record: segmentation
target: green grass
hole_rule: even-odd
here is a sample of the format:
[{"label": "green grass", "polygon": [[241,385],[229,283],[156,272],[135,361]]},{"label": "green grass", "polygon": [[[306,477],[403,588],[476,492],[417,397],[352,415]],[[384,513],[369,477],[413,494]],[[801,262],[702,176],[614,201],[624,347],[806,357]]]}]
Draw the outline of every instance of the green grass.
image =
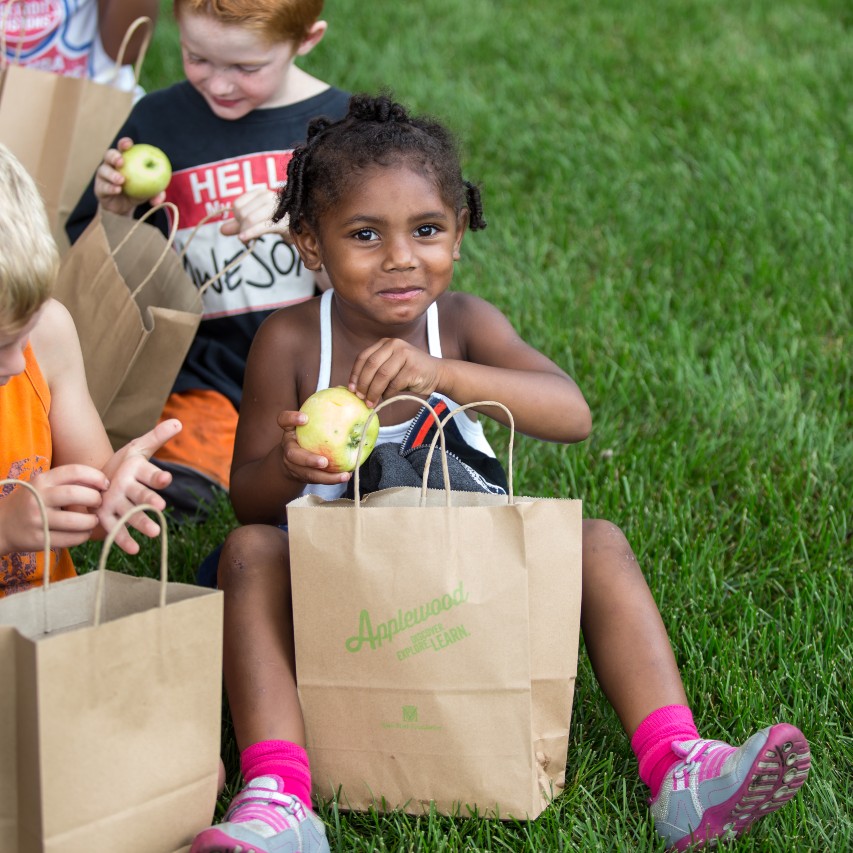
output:
[{"label": "green grass", "polygon": [[[330,34],[302,65],[318,76],[355,92],[391,86],[400,100],[449,121],[462,139],[467,175],[482,185],[488,230],[467,237],[455,285],[495,301],[513,320],[522,335],[573,373],[591,404],[595,426],[589,441],[569,448],[520,439],[516,467],[519,492],[584,498],[586,515],[610,518],[623,527],[638,554],[669,629],[700,731],[740,741],[756,728],[786,718],[801,726],[813,745],[813,772],[800,797],[733,847],[740,851],[853,850],[853,669],[851,519],[853,480],[851,313],[853,298],[853,100],[853,13],[847,0],[673,0],[577,2],[573,0],[435,0],[429,3],[339,0],[326,3]],[[373,851],[658,850],[629,745],[581,653],[565,793],[533,824],[323,811],[334,849]],[[207,525],[172,530],[172,564],[175,577],[189,579],[196,564],[234,522],[225,504]],[[174,29],[166,12],[144,69],[144,84],[153,89],[181,76]],[[226,723],[224,746],[234,785],[235,749]],[[127,560],[128,570],[139,571],[145,560]],[[91,562],[92,546],[77,557]]]}]

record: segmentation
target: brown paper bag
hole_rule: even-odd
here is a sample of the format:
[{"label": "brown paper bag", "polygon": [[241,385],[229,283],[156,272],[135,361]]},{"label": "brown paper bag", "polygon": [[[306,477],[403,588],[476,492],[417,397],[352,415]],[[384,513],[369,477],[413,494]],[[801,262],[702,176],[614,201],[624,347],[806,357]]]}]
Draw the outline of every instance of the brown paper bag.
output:
[{"label": "brown paper bag", "polygon": [[428,490],[415,488],[395,488],[372,493],[363,499],[326,501],[307,495],[288,504],[298,686],[316,794],[327,798],[339,793],[342,808],[399,808],[418,815],[434,804],[440,814],[466,813],[469,808],[504,818],[536,818],[563,784],[578,650],[581,580],[581,502],[513,496],[510,451],[510,496],[449,491],[445,460],[445,490]]},{"label": "brown paper bag", "polygon": [[154,207],[139,221],[100,210],[63,259],[53,295],[71,312],[80,339],[89,390],[115,450],[155,425],[198,328],[203,312],[201,293],[188,276],[171,246],[178,226],[178,209],[168,201],[164,206],[172,211],[172,228],[169,238],[143,220],[163,206]]},{"label": "brown paper bag", "polygon": [[[179,211],[174,203],[168,202],[149,209],[138,221],[99,209],[96,216],[63,258],[53,295],[68,308],[74,320],[80,340],[89,390],[114,449],[155,427],[203,316],[203,295],[206,289],[225,275],[251,252],[253,244],[199,288],[186,273],[180,256],[171,249],[179,226]],[[145,221],[163,207],[172,213],[168,238]]]},{"label": "brown paper bag", "polygon": [[185,845],[212,820],[218,779],[221,700],[222,595],[216,591],[167,581],[166,520],[159,517],[164,532],[159,580],[121,575],[104,568],[112,538],[106,540],[98,571],[0,599],[0,705],[3,715],[0,737],[0,849],[4,853],[170,853]]},{"label": "brown paper bag", "polygon": [[[35,180],[44,200],[52,232],[62,253],[68,249],[68,241],[64,228],[67,218],[91,180],[96,169],[130,111],[134,94],[107,84],[81,78],[66,77],[11,62],[0,74],[0,141],[12,151]],[[142,16],[131,24],[122,43],[116,65],[117,72],[123,63],[124,50],[137,28],[147,27],[147,35],[134,67],[137,81],[153,29],[151,19]]]}]

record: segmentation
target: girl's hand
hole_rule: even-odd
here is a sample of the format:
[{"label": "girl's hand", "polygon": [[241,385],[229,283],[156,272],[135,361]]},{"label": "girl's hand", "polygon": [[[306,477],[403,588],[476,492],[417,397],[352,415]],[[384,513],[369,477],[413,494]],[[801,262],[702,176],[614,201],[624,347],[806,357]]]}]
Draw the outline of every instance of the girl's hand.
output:
[{"label": "girl's hand", "polygon": [[118,171],[124,164],[122,153],[132,147],[134,141],[128,137],[122,137],[117,144],[117,148],[108,149],[102,162],[95,173],[94,192],[101,206],[114,214],[128,216],[132,214],[139,205],[147,201],[154,205],[164,202],[166,196],[165,191],[158,194],[150,199],[134,199],[124,194],[122,189],[126,178]]},{"label": "girl's hand", "polygon": [[355,361],[348,386],[349,390],[364,400],[369,407],[377,405],[383,397],[390,397],[400,393],[409,393],[427,396],[436,390],[440,380],[441,360],[436,358],[400,339],[384,338],[361,352]]},{"label": "girl's hand", "polygon": [[[183,428],[179,420],[171,419],[161,423],[144,435],[133,440],[115,454],[105,466],[105,470],[110,476],[110,484],[97,511],[97,518],[105,532],[109,532],[124,513],[133,507],[144,503],[149,504],[160,510],[165,509],[165,500],[154,490],[165,488],[171,481],[171,475],[150,462],[150,457]],[[159,535],[160,527],[150,518],[141,512],[131,517],[127,524],[146,536],[153,537]],[[115,538],[116,544],[129,554],[138,554],[139,546],[125,529],[119,532]]]},{"label": "girl's hand", "polygon": [[296,438],[295,427],[308,423],[308,417],[300,411],[283,411],[277,416],[277,421],[283,432],[281,443],[281,463],[287,476],[294,481],[304,483],[333,485],[347,482],[351,476],[350,472],[334,473],[325,472],[329,462],[326,457],[309,452],[300,447]]},{"label": "girl's hand", "polygon": [[[88,510],[96,511],[102,503],[102,495],[109,485],[107,477],[100,471],[87,465],[69,464],[35,475],[31,481],[46,507],[51,547],[73,547],[88,540],[97,525],[97,517]],[[41,513],[35,496],[25,487],[14,487],[12,491],[0,501],[0,554],[41,550],[45,546]]]},{"label": "girl's hand", "polygon": [[223,235],[230,236],[236,235],[243,243],[247,243],[265,234],[276,234],[282,237],[288,242],[292,242],[288,224],[286,219],[276,223],[271,220],[277,204],[277,194],[275,190],[263,187],[259,187],[251,190],[238,197],[233,204],[233,215],[221,225],[220,230]]}]

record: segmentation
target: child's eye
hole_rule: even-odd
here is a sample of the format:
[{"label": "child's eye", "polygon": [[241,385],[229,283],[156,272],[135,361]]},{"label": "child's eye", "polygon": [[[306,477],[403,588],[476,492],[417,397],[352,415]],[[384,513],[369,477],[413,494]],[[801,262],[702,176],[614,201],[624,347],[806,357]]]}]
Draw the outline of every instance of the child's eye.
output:
[{"label": "child's eye", "polygon": [[423,225],[418,227],[415,231],[415,235],[418,237],[430,237],[436,235],[439,231],[438,227],[433,225]]},{"label": "child's eye", "polygon": [[353,234],[354,239],[361,241],[371,241],[379,238],[374,229],[363,228],[365,229],[360,229]]},{"label": "child's eye", "polygon": [[237,70],[241,73],[246,74],[252,74],[256,73],[261,70],[261,66],[236,66]]},{"label": "child's eye", "polygon": [[207,61],[199,56],[187,53],[186,56],[187,61],[195,65],[203,64]]}]

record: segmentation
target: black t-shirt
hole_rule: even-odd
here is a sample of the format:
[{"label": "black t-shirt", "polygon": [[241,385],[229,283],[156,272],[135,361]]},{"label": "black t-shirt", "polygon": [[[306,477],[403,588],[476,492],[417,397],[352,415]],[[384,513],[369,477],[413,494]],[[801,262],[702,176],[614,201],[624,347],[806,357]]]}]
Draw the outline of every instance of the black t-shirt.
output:
[{"label": "black t-shirt", "polygon": [[[286,164],[294,148],[305,140],[309,120],[320,115],[335,121],[346,114],[350,95],[334,87],[301,102],[283,107],[256,110],[235,122],[215,117],[198,91],[185,81],[147,95],[137,103],[115,140],[124,136],[162,148],[172,162],[173,176],[165,195],[179,207],[179,225],[174,246],[180,252],[204,215],[232,202],[239,195],[256,186],[276,187],[286,180]],[[204,293],[205,316],[177,378],[173,390],[210,389],[221,392],[239,409],[245,365],[252,339],[263,320],[276,308],[311,297],[314,292],[314,273],[304,269],[295,249],[280,237],[266,235],[255,244],[250,255]],[[221,219],[200,225],[187,250],[184,266],[197,285],[202,285],[246,249],[237,238],[220,235]],[[92,182],[69,217],[66,230],[73,243],[96,214],[97,205]],[[163,211],[149,219],[167,235],[171,224]]]}]

